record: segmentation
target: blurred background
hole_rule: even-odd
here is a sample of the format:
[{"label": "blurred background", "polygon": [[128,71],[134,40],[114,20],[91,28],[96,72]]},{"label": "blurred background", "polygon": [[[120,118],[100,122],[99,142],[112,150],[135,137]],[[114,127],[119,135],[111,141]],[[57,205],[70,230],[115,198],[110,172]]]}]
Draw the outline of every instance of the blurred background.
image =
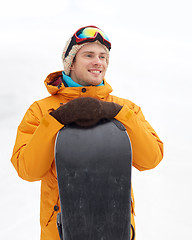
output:
[{"label": "blurred background", "polygon": [[17,128],[29,106],[35,101],[48,96],[46,89],[43,82],[48,74],[55,71],[62,70],[61,54],[67,40],[79,27],[90,25],[95,25],[104,30],[112,42],[112,47],[110,55],[110,63],[106,78],[108,82],[114,89],[113,94],[129,99],[141,107],[146,118],[156,131],[164,143],[165,149],[164,159],[155,169],[143,172],[133,169],[132,179],[136,203],[136,232],[138,240],[147,240],[192,239],[191,229],[192,225],[191,219],[192,211],[191,204],[192,200],[191,185],[192,158],[191,153],[192,142],[191,138],[192,132],[191,124],[192,116],[192,28],[191,1],[168,0],[156,1],[148,0],[144,1],[140,0],[131,1],[123,0],[98,0],[94,2],[86,0],[55,0],[54,2],[49,0],[18,1],[8,0],[1,3],[0,12],[0,71],[1,79],[0,102],[1,106],[0,115],[0,159],[1,163],[0,172],[0,210],[1,214],[0,223],[0,239],[37,240],[40,235],[39,215],[40,193],[40,182],[30,183],[19,178],[10,161],[15,140]]}]

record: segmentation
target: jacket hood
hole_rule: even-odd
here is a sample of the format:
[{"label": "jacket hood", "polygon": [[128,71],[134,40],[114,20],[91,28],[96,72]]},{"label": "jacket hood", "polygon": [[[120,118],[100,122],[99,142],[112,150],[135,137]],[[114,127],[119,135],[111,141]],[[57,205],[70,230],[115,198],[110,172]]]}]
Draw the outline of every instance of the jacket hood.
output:
[{"label": "jacket hood", "polygon": [[[113,91],[110,85],[104,80],[104,86],[100,86],[96,87],[95,86],[75,87],[65,87],[62,81],[62,71],[58,71],[48,75],[44,82],[46,87],[48,91],[51,95],[60,94],[64,96],[69,99],[74,99],[72,98],[80,97],[83,95],[87,96],[86,97],[90,95],[91,96],[96,98],[103,99],[105,98]],[[86,94],[84,90],[83,92],[85,94],[82,94],[82,89],[86,89]]]}]

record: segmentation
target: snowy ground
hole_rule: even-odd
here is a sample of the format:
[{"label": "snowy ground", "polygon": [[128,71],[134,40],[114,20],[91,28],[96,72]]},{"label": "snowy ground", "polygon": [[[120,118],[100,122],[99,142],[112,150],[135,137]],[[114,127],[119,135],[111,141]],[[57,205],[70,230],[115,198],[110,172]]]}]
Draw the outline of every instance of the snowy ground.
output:
[{"label": "snowy ground", "polygon": [[161,164],[153,170],[142,172],[133,169],[133,184],[136,202],[136,216],[137,240],[147,240],[192,239],[191,229],[192,225],[191,219],[192,211],[191,205],[192,199],[191,186],[192,178],[191,174],[192,166],[191,148],[192,144],[191,136],[192,132],[191,122],[192,114],[192,97],[191,93],[192,85],[192,57],[191,2],[186,0],[180,1],[167,0],[159,1],[144,1],[138,0],[130,2],[124,0],[107,2],[99,0],[93,6],[88,0],[76,1],[55,0],[53,5],[52,1],[19,1],[8,0],[0,9],[1,41],[0,48],[1,52],[0,59],[1,84],[0,99],[1,108],[0,115],[1,122],[0,155],[1,162],[0,175],[0,210],[1,214],[0,223],[0,239],[8,240],[13,238],[19,240],[38,240],[40,234],[39,213],[40,182],[31,183],[21,180],[17,175],[10,161],[17,128],[26,110],[33,101],[48,96],[43,84],[44,78],[51,72],[62,69],[61,58],[61,52],[68,37],[78,28],[85,25],[93,24],[105,30],[111,39],[112,45],[110,64],[106,78],[113,88],[115,94],[129,99],[141,106],[146,118],[151,124],[165,143],[165,156]]}]

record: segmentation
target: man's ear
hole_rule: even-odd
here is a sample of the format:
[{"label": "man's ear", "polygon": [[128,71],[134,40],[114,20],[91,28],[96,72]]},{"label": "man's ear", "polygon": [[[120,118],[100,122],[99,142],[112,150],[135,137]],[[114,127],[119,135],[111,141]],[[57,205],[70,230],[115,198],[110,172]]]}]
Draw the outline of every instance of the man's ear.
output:
[{"label": "man's ear", "polygon": [[75,56],[71,65],[70,70],[74,70],[74,64],[76,60],[76,56]]},{"label": "man's ear", "polygon": [[71,65],[70,70],[74,70],[74,61]]}]

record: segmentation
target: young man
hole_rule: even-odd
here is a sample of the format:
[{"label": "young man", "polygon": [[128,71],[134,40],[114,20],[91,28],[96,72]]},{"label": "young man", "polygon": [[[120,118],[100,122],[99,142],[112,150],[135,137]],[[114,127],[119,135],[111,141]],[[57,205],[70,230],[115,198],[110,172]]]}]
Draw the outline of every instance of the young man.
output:
[{"label": "young man", "polygon": [[[92,26],[88,26],[80,29],[70,38],[65,47],[63,54],[64,71],[52,73],[45,79],[45,84],[51,96],[33,103],[27,111],[18,129],[16,141],[11,160],[19,176],[25,180],[30,181],[36,181],[41,180],[41,240],[59,240],[59,237],[56,225],[56,215],[60,208],[60,205],[54,157],[54,151],[55,139],[58,132],[65,124],[75,122],[81,126],[86,127],[94,125],[100,120],[104,118],[108,119],[115,118],[124,124],[131,140],[133,155],[133,166],[142,171],[156,167],[162,159],[163,155],[163,144],[151,126],[145,119],[140,108],[131,101],[111,95],[112,89],[110,85],[104,79],[108,64],[111,44],[105,33],[96,27]],[[132,202],[131,223],[135,230],[134,215],[134,198],[132,193]],[[132,235],[134,234],[132,228]]]}]

